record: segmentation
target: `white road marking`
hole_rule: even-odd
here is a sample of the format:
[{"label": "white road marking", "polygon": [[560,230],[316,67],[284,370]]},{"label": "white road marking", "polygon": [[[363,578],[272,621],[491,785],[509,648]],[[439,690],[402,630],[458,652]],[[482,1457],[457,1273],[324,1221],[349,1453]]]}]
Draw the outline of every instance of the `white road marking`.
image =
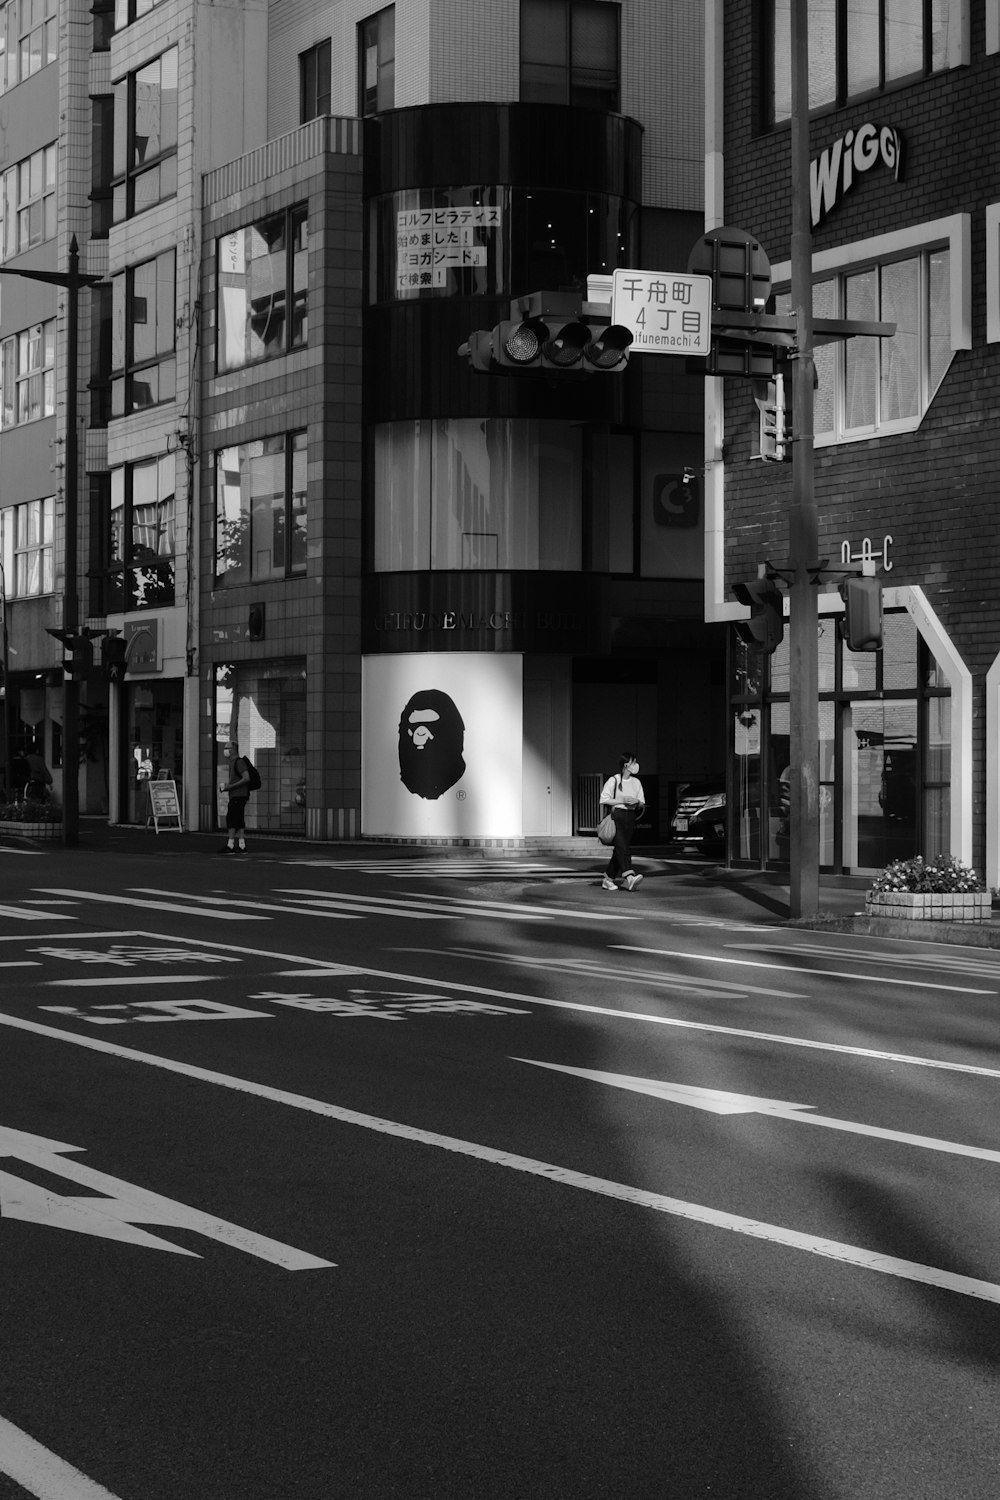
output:
[{"label": "white road marking", "polygon": [[5,1419],[0,1416],[0,1471],[37,1500],[118,1500],[118,1498]]},{"label": "white road marking", "polygon": [[0,1158],[13,1158],[54,1175],[64,1177],[104,1196],[64,1197],[0,1170],[0,1205],[4,1218],[60,1228],[200,1259],[195,1252],[145,1232],[139,1226],[145,1224],[185,1229],[289,1270],[329,1268],[333,1263],[95,1170],[75,1160],[67,1160],[64,1153],[85,1149],[0,1125]]},{"label": "white road marking", "polygon": [[726,944],[731,948],[770,954],[795,954],[806,953],[814,956],[858,959],[870,963],[902,968],[915,967],[957,972],[989,978],[1000,978],[1000,961],[992,956],[993,950],[954,948],[947,952],[931,952],[891,953],[810,943],[781,945],[768,941],[755,944]]},{"label": "white road marking", "polygon": [[[87,902],[99,902],[130,907],[174,912],[189,915],[206,916],[206,908],[161,901],[144,900],[131,896],[120,896],[86,890],[59,888],[39,888],[55,895],[68,897]],[[218,910],[213,910],[211,914],[219,920],[235,921],[258,920],[270,920],[266,917],[252,917],[241,912]],[[51,919],[51,915],[47,913],[31,914],[39,920]]]},{"label": "white road marking", "polygon": [[[682,1200],[476,1143],[369,1115],[305,1096],[180,1062],[0,1015],[0,1023],[139,1063],[392,1137],[428,1146],[683,1219],[831,1259],[841,1263],[927,1285],[1000,1305],[1000,1285],[884,1254],[868,1248],[851,1245]],[[88,1174],[80,1179],[98,1187],[102,1174]]]},{"label": "white road marking", "polygon": [[766,969],[776,969],[792,977],[807,974],[828,978],[836,978],[859,982],[940,990],[953,994],[992,995],[996,989],[967,988],[905,978],[898,978],[847,971],[838,971],[823,969],[806,969],[796,966],[791,972],[788,965],[779,963],[767,963],[738,958],[618,944],[614,946],[622,951],[659,957],[688,959],[700,962]]},{"label": "white road marking", "polygon": [[57,979],[46,981],[46,987],[87,987],[108,988],[118,986],[127,986],[134,989],[140,984],[145,987],[152,984],[159,985],[197,984],[216,982],[227,976],[219,973],[199,975],[185,975],[150,973],[145,972],[140,976],[135,974],[107,976],[103,975]]},{"label": "white road marking", "polygon": [[814,1106],[743,1095],[714,1089],[572,1067],[523,1058],[513,1060],[598,1083],[660,1098],[720,1115],[741,1114],[760,1114],[937,1151],[1000,1163],[999,1151],[808,1113]]},{"label": "white road marking", "polygon": [[62,916],[46,910],[35,910],[24,907],[9,905],[0,905],[0,917],[8,917],[27,922],[34,922],[58,920],[78,920],[74,917]]},{"label": "white road marking", "polygon": [[17,968],[40,967],[39,961],[30,960],[21,960],[19,961],[0,961],[0,968]]},{"label": "white road marking", "polygon": [[[807,996],[781,989],[775,989],[736,982],[667,974],[660,970],[619,970],[616,977],[624,983],[666,990],[681,990],[689,998],[713,998],[721,994],[740,996],[751,994],[790,1000],[806,1000]],[[516,955],[485,953],[481,951],[451,949],[456,953],[479,959],[486,958],[495,963],[515,967],[539,969],[547,973],[577,974],[606,981],[609,970],[606,962],[588,958],[547,958],[525,959]]]}]

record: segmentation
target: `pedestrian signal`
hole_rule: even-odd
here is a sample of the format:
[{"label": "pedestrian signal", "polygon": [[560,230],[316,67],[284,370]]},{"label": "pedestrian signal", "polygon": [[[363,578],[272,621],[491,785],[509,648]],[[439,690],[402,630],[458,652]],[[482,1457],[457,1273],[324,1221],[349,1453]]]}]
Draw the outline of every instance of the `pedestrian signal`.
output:
[{"label": "pedestrian signal", "polygon": [[791,412],[786,400],[785,377],[777,373],[772,379],[755,379],[752,384],[754,398],[760,412],[760,427],[759,456],[767,462],[786,462],[792,459],[792,427]]}]

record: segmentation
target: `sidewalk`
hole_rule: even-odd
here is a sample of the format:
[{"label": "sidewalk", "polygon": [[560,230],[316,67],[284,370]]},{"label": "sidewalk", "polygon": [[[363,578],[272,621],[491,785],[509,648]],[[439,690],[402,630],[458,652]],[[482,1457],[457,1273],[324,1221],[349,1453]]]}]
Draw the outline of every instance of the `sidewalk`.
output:
[{"label": "sidewalk", "polygon": [[[642,846],[634,849],[637,865],[661,863],[662,874],[669,875],[674,867],[696,877],[709,890],[741,896],[758,911],[764,906],[776,920],[804,929],[1000,949],[1000,905],[994,904],[990,921],[968,924],[867,917],[863,910],[868,881],[865,877],[821,875],[819,885],[819,912],[811,917],[791,918],[788,873],[732,869],[696,859],[681,859],[676,846]],[[598,873],[606,856],[590,837],[561,841],[551,847],[537,840],[524,847],[360,840],[319,843],[292,836],[251,834],[249,852],[281,852],[300,859],[387,860],[412,859],[415,864],[428,860],[460,859],[496,862],[510,860],[513,874],[519,861],[574,860],[583,870],[592,865]],[[116,856],[219,854],[225,842],[224,833],[162,831],[131,825],[110,825],[102,818],[82,817],[78,850],[83,853]],[[63,855],[61,840],[39,842],[17,837],[15,824],[0,824],[0,844]]]}]

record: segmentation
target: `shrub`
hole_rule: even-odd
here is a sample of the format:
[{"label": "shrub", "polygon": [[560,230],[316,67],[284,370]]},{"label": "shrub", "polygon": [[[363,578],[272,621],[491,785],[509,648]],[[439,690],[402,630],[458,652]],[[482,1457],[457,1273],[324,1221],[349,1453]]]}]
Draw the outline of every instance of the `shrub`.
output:
[{"label": "shrub", "polygon": [[51,801],[42,802],[27,799],[19,801],[0,803],[0,822],[26,823],[31,822],[58,822],[62,816],[59,807]]},{"label": "shrub", "polygon": [[975,871],[951,854],[940,854],[928,863],[920,856],[905,860],[893,860],[873,881],[870,894],[896,892],[935,893],[981,893],[985,888]]}]

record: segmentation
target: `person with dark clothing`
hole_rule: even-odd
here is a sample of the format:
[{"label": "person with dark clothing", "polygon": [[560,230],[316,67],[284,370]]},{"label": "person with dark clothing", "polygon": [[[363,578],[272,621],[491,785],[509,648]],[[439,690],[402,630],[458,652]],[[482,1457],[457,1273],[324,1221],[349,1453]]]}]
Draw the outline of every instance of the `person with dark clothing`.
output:
[{"label": "person with dark clothing", "polygon": [[615,841],[601,887],[608,892],[623,888],[632,891],[644,877],[632,868],[630,850],[635,825],[645,808],[644,792],[638,777],[639,763],[632,752],[621,756],[619,774],[608,779],[601,792],[601,815],[611,812],[615,825]]},{"label": "person with dark clothing", "polygon": [[246,812],[251,788],[250,767],[246,759],[240,755],[238,746],[232,745],[226,748],[226,753],[231,759],[231,779],[227,782],[220,782],[219,790],[228,794],[226,821],[228,840],[223,852],[246,852],[245,831]]},{"label": "person with dark clothing", "polygon": [[26,797],[31,800],[41,802],[47,799],[53,778],[41,754],[31,751],[26,754],[25,759],[29,771],[29,775],[26,786]]}]

